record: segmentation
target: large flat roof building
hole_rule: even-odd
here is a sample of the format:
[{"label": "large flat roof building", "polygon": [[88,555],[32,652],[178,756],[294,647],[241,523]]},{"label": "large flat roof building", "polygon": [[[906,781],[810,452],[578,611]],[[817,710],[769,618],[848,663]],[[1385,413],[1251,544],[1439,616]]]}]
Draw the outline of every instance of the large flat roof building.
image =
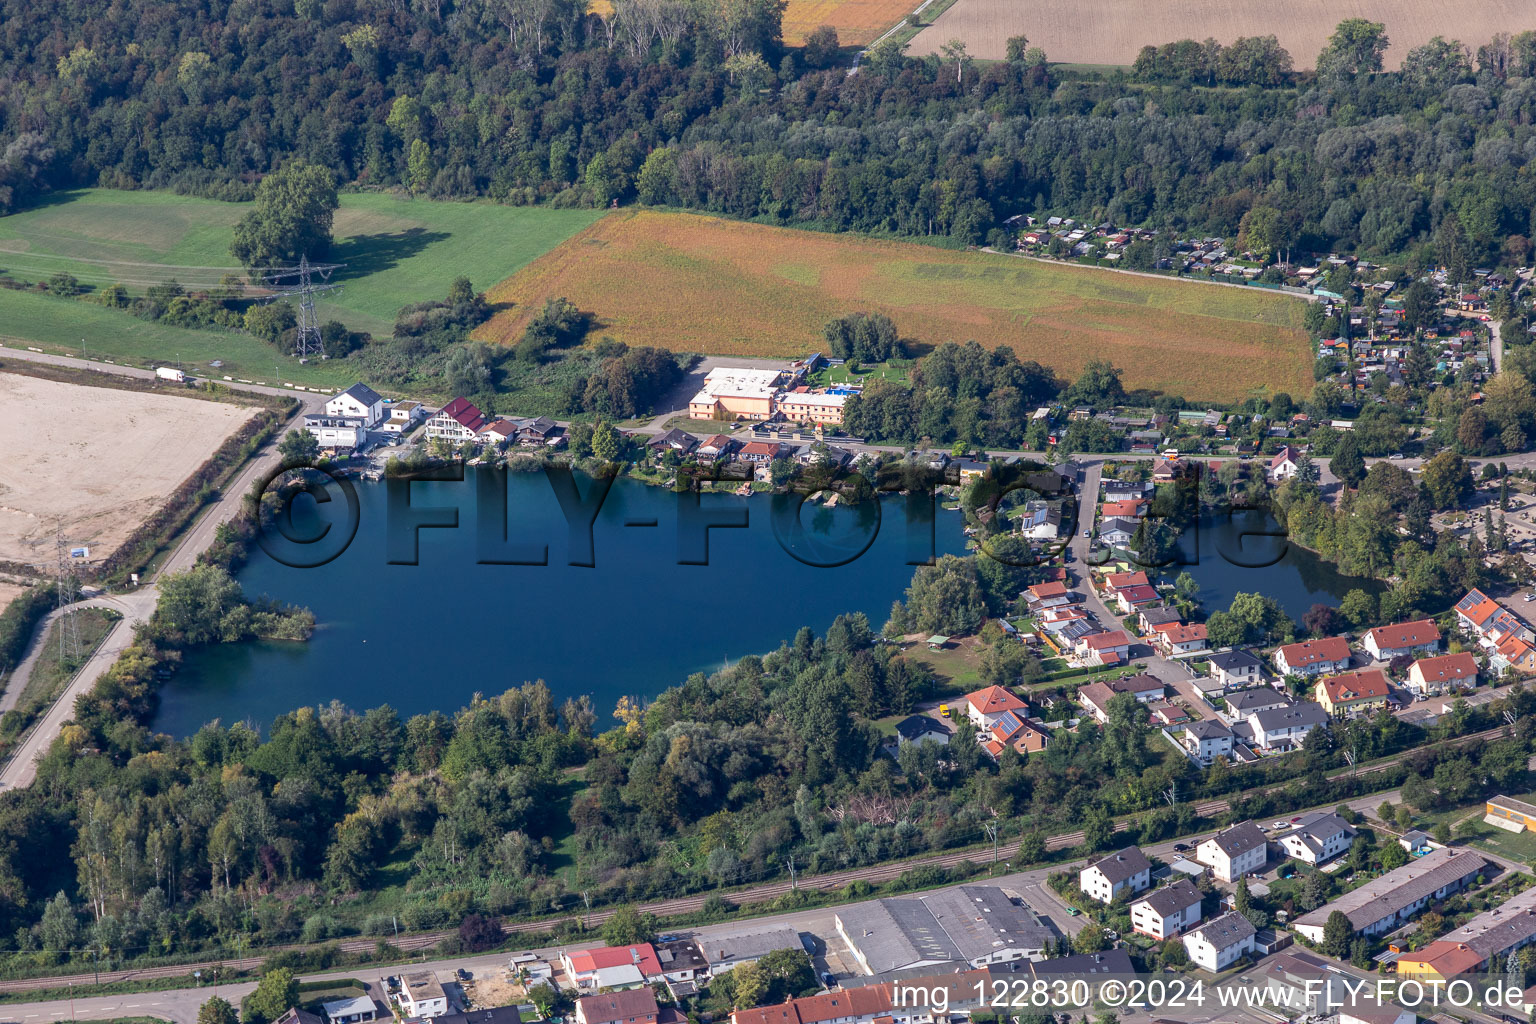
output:
[{"label": "large flat roof building", "polygon": [[1463,887],[1487,868],[1487,861],[1469,850],[1445,848],[1437,850],[1386,874],[1295,920],[1293,929],[1314,942],[1321,942],[1328,917],[1337,910],[1347,916],[1354,932],[1370,936],[1395,929],[1425,905]]},{"label": "large flat roof building", "polygon": [[1039,959],[1054,941],[1054,933],[1031,909],[1014,903],[1001,889],[991,886],[963,886],[918,897],[882,899],[839,909],[835,918],[837,929],[866,973],[878,975],[917,967],[966,964],[972,967],[1018,959]]}]

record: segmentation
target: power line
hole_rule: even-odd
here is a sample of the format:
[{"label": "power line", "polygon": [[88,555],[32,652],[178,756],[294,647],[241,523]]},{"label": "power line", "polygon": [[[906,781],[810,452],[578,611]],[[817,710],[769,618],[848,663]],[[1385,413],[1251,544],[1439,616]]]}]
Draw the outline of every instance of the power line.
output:
[{"label": "power line", "polygon": [[302,361],[322,351],[319,326],[314,303],[314,296],[319,293],[337,291],[341,285],[327,282],[334,271],[343,268],[345,264],[310,264],[306,255],[301,257],[298,268],[272,270],[252,275],[253,282],[258,280],[274,293],[263,301],[297,296],[299,300],[299,319],[295,354]]},{"label": "power line", "polygon": [[[131,266],[171,270],[191,270],[214,271],[239,274],[244,272],[242,267],[209,266],[205,265],[174,265],[161,263],[102,259],[70,256],[50,253],[34,252],[30,250],[12,250],[0,246],[0,255],[9,256],[21,256],[32,258],[104,265]],[[42,237],[64,237],[62,236],[38,236]]]}]

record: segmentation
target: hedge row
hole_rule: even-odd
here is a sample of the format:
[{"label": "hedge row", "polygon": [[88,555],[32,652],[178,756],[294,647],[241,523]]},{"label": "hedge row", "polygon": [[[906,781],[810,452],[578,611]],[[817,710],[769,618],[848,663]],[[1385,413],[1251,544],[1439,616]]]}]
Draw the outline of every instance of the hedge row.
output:
[{"label": "hedge row", "polygon": [[56,601],[56,585],[51,583],[31,587],[8,604],[0,615],[0,675],[14,671],[24,657],[31,638],[41,620],[54,608]]}]

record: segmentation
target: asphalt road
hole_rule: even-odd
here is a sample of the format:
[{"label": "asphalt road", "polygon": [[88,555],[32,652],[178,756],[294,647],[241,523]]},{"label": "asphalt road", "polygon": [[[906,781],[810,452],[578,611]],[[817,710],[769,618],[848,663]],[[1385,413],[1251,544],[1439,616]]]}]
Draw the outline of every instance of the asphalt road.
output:
[{"label": "asphalt road", "polygon": [[[136,591],[115,596],[108,602],[125,614],[91,658],[0,769],[0,790],[28,786],[36,777],[36,759],[46,751],[65,723],[72,719],[76,697],[89,691],[132,641],[135,627],[152,615],[156,598],[155,582],[146,579]],[[218,525],[241,513],[243,497],[260,476],[278,467],[281,458],[274,442],[257,453],[188,530],[170,556],[162,564],[157,575],[192,568],[198,556],[212,543]],[[103,372],[144,379],[155,379],[153,370],[6,348],[0,351],[0,365],[10,359]],[[294,418],[322,407],[326,396],[288,389],[217,382],[233,390],[298,398],[301,404]],[[31,667],[23,665],[10,677],[4,700],[13,706],[30,675]],[[36,648],[47,627],[46,621],[32,641]]]}]

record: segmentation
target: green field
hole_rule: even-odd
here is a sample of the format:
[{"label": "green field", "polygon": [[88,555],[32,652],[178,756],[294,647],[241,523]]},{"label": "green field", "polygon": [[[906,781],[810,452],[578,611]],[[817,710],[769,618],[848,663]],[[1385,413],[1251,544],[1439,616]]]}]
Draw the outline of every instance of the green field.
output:
[{"label": "green field", "polygon": [[[601,212],[501,206],[485,202],[439,202],[368,193],[341,195],[330,261],[347,264],[332,280],[344,286],[331,302],[318,304],[322,319],[338,318],[353,328],[386,336],[401,305],[443,297],[452,279],[463,274],[484,290],[599,218]],[[233,228],[248,206],[163,193],[89,189],[57,194],[43,205],[0,219],[0,270],[19,280],[41,281],[62,270],[89,287],[120,283],[135,293],[173,276],[191,290],[216,286],[224,273],[243,273],[228,252]],[[23,333],[7,316],[0,331],[14,336]]]},{"label": "green field", "polygon": [[[218,378],[225,375],[268,383],[291,383],[314,387],[346,387],[357,379],[346,361],[300,364],[296,358],[278,355],[274,348],[245,333],[176,328],[138,319],[130,314],[82,301],[0,289],[0,344],[13,348],[29,347],[98,360],[104,359],[132,366],[179,365],[195,376]],[[208,364],[217,359],[225,365],[216,369]],[[5,362],[5,351],[0,348],[0,365]]]}]

